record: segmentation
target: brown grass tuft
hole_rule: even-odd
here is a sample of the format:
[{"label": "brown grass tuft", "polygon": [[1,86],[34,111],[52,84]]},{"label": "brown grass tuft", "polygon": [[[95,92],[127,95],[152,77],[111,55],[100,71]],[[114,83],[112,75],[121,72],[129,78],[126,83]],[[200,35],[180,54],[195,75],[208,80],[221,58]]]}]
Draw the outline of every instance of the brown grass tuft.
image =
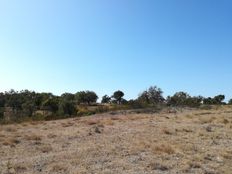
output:
[{"label": "brown grass tuft", "polygon": [[18,164],[13,167],[16,173],[24,173],[27,169],[26,164]]},{"label": "brown grass tuft", "polygon": [[4,127],[6,128],[4,130],[7,132],[16,132],[17,130],[17,128],[16,127],[11,125],[11,126]]},{"label": "brown grass tuft", "polygon": [[23,138],[25,138],[25,140],[34,141],[41,141],[42,139],[42,137],[38,135],[34,134],[32,135],[27,135]]},{"label": "brown grass tuft", "polygon": [[157,163],[153,163],[147,166],[150,168],[152,169],[150,170],[156,170],[165,171],[169,170],[170,167],[166,165],[156,162]]},{"label": "brown grass tuft", "polygon": [[6,137],[6,135],[2,133],[0,133],[0,138],[2,138]]},{"label": "brown grass tuft", "polygon": [[66,123],[61,123],[62,127],[70,127],[74,125],[74,123],[72,122],[68,122]]},{"label": "brown grass tuft", "polygon": [[58,173],[63,172],[67,172],[68,168],[68,167],[63,164],[56,164],[52,167],[52,171]]},{"label": "brown grass tuft", "polygon": [[6,146],[15,146],[15,145],[20,143],[20,140],[13,138],[7,138],[9,139],[5,139],[5,140],[2,144]]},{"label": "brown grass tuft", "polygon": [[52,146],[49,144],[45,145],[43,145],[38,148],[42,153],[47,153],[51,151],[52,151]]},{"label": "brown grass tuft", "polygon": [[172,146],[164,144],[159,144],[161,145],[157,145],[152,148],[152,150],[156,153],[161,153],[174,154],[175,152],[174,148]]},{"label": "brown grass tuft", "polygon": [[114,122],[110,119],[104,119],[106,120],[102,120],[101,123],[101,124],[106,125],[114,125]]},{"label": "brown grass tuft", "polygon": [[121,118],[117,116],[113,116],[112,118],[111,116],[111,120],[121,120]]},{"label": "brown grass tuft", "polygon": [[85,124],[90,125],[95,125],[99,123],[99,120],[87,120],[86,119]]},{"label": "brown grass tuft", "polygon": [[172,131],[166,128],[163,128],[162,131],[163,133],[168,135],[172,135],[174,133]]},{"label": "brown grass tuft", "polygon": [[228,124],[229,122],[229,120],[228,119],[224,118],[222,122],[224,124]]},{"label": "brown grass tuft", "polygon": [[47,137],[50,138],[56,138],[58,136],[54,134],[48,134]]}]

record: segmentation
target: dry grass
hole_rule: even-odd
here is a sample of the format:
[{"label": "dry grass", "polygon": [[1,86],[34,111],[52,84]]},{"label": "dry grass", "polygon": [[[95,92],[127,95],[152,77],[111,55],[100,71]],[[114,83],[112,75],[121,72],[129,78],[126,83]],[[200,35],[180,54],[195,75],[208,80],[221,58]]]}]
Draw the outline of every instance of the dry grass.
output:
[{"label": "dry grass", "polygon": [[17,129],[15,125],[8,125],[10,126],[6,126],[4,130],[4,131],[9,132],[17,132]]},{"label": "dry grass", "polygon": [[6,135],[0,132],[0,138],[2,138],[6,137]]},{"label": "dry grass", "polygon": [[30,135],[25,135],[24,139],[30,141],[41,141],[42,139],[43,138],[39,135],[34,134]]},{"label": "dry grass", "polygon": [[156,145],[153,147],[152,148],[153,152],[155,153],[159,153],[174,154],[175,153],[175,149],[170,145],[166,144],[159,144],[161,145]]},{"label": "dry grass", "polygon": [[165,128],[162,129],[162,131],[164,134],[171,135],[175,133],[171,130],[165,127]]},{"label": "dry grass", "polygon": [[15,145],[20,143],[20,140],[19,140],[15,138],[7,138],[1,143],[5,146],[15,146]]},{"label": "dry grass", "polygon": [[117,116],[114,116],[109,119],[113,120],[121,120],[121,118]]},{"label": "dry grass", "polygon": [[85,123],[87,125],[94,125],[99,124],[99,120],[85,120],[84,124]]},{"label": "dry grass", "polygon": [[56,138],[58,136],[54,134],[48,134],[47,136],[49,139]]},{"label": "dry grass", "polygon": [[159,170],[165,172],[163,171],[167,171],[171,168],[166,164],[164,164],[157,162],[153,163],[152,163],[147,166],[152,170]]},{"label": "dry grass", "polygon": [[45,144],[47,145],[42,145],[38,147],[38,150],[42,152],[43,153],[47,153],[52,151],[52,146],[49,144]]},{"label": "dry grass", "polygon": [[29,124],[34,125],[47,124],[43,121],[33,121],[29,122]]},{"label": "dry grass", "polygon": [[66,173],[68,170],[68,166],[65,164],[59,162],[59,163],[53,165],[52,168],[51,172],[58,173]]},{"label": "dry grass", "polygon": [[114,121],[113,121],[110,119],[105,119],[100,122],[102,125],[107,125],[111,126],[114,125]]},{"label": "dry grass", "polygon": [[94,173],[98,174],[103,173],[153,174],[160,173],[188,173],[193,174],[197,173],[208,174],[231,173],[232,155],[232,115],[232,108],[223,107],[209,110],[183,110],[174,114],[167,112],[158,114],[150,113],[145,113],[109,114],[100,114],[88,117],[44,122],[29,123],[18,125],[6,125],[0,127],[0,174],[12,173],[27,174],[31,173],[60,174]]},{"label": "dry grass", "polygon": [[201,116],[203,117],[199,117],[199,120],[201,124],[204,124],[211,123],[217,118],[208,116]]},{"label": "dry grass", "polygon": [[66,123],[61,123],[62,127],[70,127],[74,125],[74,123],[72,122],[68,122]]}]

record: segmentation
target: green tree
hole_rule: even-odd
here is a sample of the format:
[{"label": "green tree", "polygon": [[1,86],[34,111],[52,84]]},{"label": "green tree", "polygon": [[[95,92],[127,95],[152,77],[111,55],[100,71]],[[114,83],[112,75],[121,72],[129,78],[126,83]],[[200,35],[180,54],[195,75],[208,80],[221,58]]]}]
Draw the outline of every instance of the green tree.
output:
[{"label": "green tree", "polygon": [[113,98],[115,99],[118,104],[121,104],[124,94],[122,91],[118,90],[119,91],[115,91],[112,97]]},{"label": "green tree", "polygon": [[214,104],[214,102],[213,98],[209,97],[208,98],[204,98],[203,100],[203,104],[210,105]]},{"label": "green tree", "polygon": [[56,113],[58,111],[59,107],[59,98],[57,97],[52,97],[54,98],[50,98],[43,102],[42,107],[44,109],[53,112],[51,113]]},{"label": "green tree", "polygon": [[63,101],[60,101],[59,106],[59,114],[62,115],[66,115],[70,116],[72,115],[76,115],[77,111],[76,108],[75,103],[70,101],[65,100],[61,100]]},{"label": "green tree", "polygon": [[218,95],[214,97],[215,104],[223,104],[224,98],[225,100],[225,95]]},{"label": "green tree", "polygon": [[21,104],[22,104],[20,97],[19,97],[17,92],[13,90],[8,91],[10,92],[5,92],[6,102],[6,106],[8,107],[12,107],[14,110],[19,109],[21,108]]},{"label": "green tree", "polygon": [[195,97],[191,97],[187,98],[186,102],[185,103],[186,106],[193,107],[198,107],[202,104],[203,98],[202,96],[193,96]]},{"label": "green tree", "polygon": [[138,100],[140,102],[146,104],[150,104],[151,101],[150,100],[149,94],[147,90],[143,92],[139,95]]},{"label": "green tree", "polygon": [[86,91],[86,100],[88,104],[92,103],[96,103],[98,98],[97,94],[95,92],[91,91]]},{"label": "green tree", "polygon": [[171,98],[170,95],[167,99],[167,105],[174,106],[183,106],[187,105],[187,100],[191,99],[190,98],[190,95],[185,92],[181,92],[183,91],[175,93]]},{"label": "green tree", "polygon": [[62,100],[70,101],[74,101],[75,99],[75,95],[71,93],[63,93],[61,96]]},{"label": "green tree", "polygon": [[0,120],[4,118],[4,107],[0,107]]},{"label": "green tree", "polygon": [[85,103],[89,105],[92,103],[96,103],[96,102],[98,98],[98,97],[95,92],[91,91],[79,91],[81,92],[77,92],[75,96],[76,99],[79,104],[81,103]]},{"label": "green tree", "polygon": [[51,93],[36,93],[35,96],[35,105],[38,109],[41,108],[43,103],[49,99],[53,98],[55,96]]},{"label": "green tree", "polygon": [[232,105],[232,99],[230,99],[228,103],[230,105]]},{"label": "green tree", "polygon": [[223,95],[218,95],[213,98],[210,97],[203,99],[203,103],[205,104],[212,105],[217,105],[224,104],[223,101],[225,98],[225,96]]},{"label": "green tree", "polygon": [[29,117],[33,115],[33,113],[36,109],[35,105],[34,104],[34,103],[28,101],[22,104],[22,109],[23,115]]},{"label": "green tree", "polygon": [[4,107],[5,105],[5,98],[4,93],[0,93],[0,107]]},{"label": "green tree", "polygon": [[75,94],[75,98],[78,104],[82,103],[86,103],[86,92],[84,91],[79,91],[81,92],[78,92]]},{"label": "green tree", "polygon": [[0,93],[0,120],[3,119],[4,115],[5,99],[5,97],[4,93]]},{"label": "green tree", "polygon": [[111,97],[107,96],[109,95],[104,95],[102,98],[101,103],[109,103],[111,101]]},{"label": "green tree", "polygon": [[172,97],[168,96],[166,102],[168,106],[182,106],[197,107],[201,105],[203,98],[202,96],[197,96],[191,97],[188,93],[184,92],[179,92],[175,93]]},{"label": "green tree", "polygon": [[163,92],[160,87],[159,89],[157,86],[152,86],[147,90],[146,90],[139,95],[138,100],[143,103],[150,104],[154,104],[152,105],[159,104],[160,104],[164,102]]}]

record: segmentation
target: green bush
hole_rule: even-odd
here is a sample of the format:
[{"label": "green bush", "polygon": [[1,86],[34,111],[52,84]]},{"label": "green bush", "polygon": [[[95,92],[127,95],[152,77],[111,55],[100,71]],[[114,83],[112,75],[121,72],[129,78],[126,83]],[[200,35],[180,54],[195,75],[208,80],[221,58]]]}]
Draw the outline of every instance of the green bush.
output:
[{"label": "green bush", "polygon": [[1,121],[4,117],[4,107],[0,107],[0,119]]},{"label": "green bush", "polygon": [[35,114],[34,116],[33,114],[32,120],[35,121],[41,121],[46,119],[46,116],[42,114]]}]

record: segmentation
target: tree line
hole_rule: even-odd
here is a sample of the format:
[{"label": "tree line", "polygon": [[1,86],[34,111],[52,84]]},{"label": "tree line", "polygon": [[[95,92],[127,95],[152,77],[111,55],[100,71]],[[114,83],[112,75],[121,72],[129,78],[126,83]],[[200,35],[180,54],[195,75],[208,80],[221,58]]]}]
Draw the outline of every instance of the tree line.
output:
[{"label": "tree line", "polygon": [[[77,106],[81,105],[85,105],[89,106],[97,103],[98,95],[93,91],[80,91],[74,94],[70,93],[65,93],[59,96],[54,95],[51,93],[38,93],[33,91],[25,90],[19,91],[11,90],[0,94],[0,119],[4,117],[4,113],[10,108],[12,112],[14,112],[17,117],[25,117],[23,116],[31,117],[36,114],[36,111],[45,111],[49,112],[53,115],[64,117],[75,116],[78,112]],[[111,96],[105,95],[101,98],[101,103],[105,105],[126,105],[132,108],[151,107],[157,105],[188,107],[198,107],[201,105],[217,105],[232,104],[232,99],[227,103],[224,102],[225,96],[221,94],[214,97],[191,96],[185,92],[178,92],[171,96],[164,98],[162,89],[155,86],[151,86],[151,87],[139,94],[138,98],[129,100],[124,99],[124,92],[120,90],[114,92]]]}]

